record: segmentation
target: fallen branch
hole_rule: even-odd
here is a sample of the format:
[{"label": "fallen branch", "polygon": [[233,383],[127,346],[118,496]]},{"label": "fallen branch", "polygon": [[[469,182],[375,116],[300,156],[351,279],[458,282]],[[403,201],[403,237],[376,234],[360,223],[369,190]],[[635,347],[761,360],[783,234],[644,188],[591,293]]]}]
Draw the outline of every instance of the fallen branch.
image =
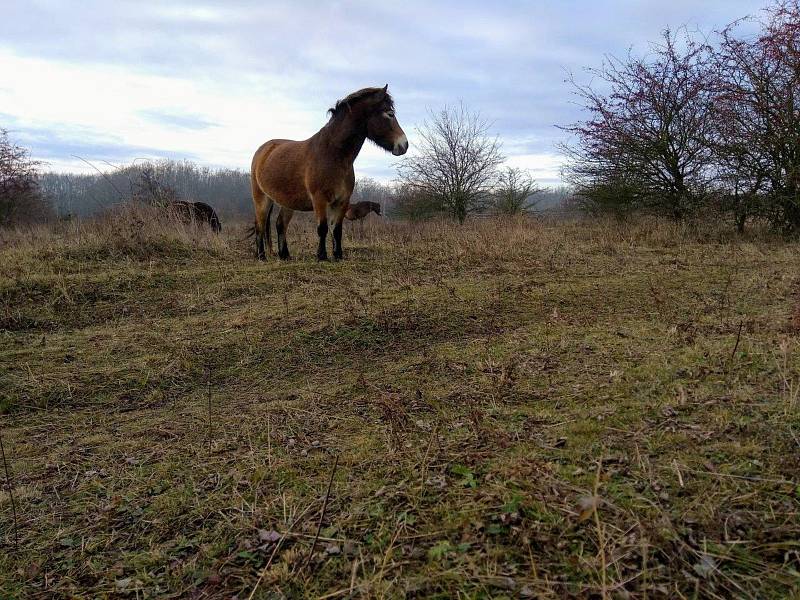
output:
[{"label": "fallen branch", "polygon": [[739,345],[744,322],[745,321],[741,320],[739,326],[735,344],[733,349],[731,353],[730,360],[733,360],[734,357]]},{"label": "fallen branch", "polygon": [[307,566],[310,561],[313,554],[320,535],[323,522],[335,473],[339,462],[339,456],[337,453],[335,460],[330,476],[325,496],[324,498],[317,529],[311,548],[307,556],[303,566]]},{"label": "fallen branch", "polygon": [[19,544],[18,525],[18,521],[15,501],[13,491],[12,483],[4,449],[2,438],[0,434],[0,453],[4,467],[6,481],[9,493],[12,509],[14,528],[14,534],[15,548],[18,548]]},{"label": "fallen branch", "polygon": [[211,385],[211,369],[209,365],[208,369],[207,388],[207,398],[208,420],[208,439],[209,453],[212,449],[213,434],[212,415]]}]

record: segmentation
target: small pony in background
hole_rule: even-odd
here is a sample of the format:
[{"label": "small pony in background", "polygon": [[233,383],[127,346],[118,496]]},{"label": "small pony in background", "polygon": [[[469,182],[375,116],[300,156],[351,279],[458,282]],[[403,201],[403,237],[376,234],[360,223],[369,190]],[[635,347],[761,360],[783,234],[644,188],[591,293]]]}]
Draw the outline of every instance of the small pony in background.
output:
[{"label": "small pony in background", "polygon": [[208,224],[214,233],[220,233],[221,229],[221,223],[213,207],[205,203],[201,202],[174,201],[168,206],[171,210],[179,219],[185,223],[190,223],[193,221],[198,224]]},{"label": "small pony in background", "polygon": [[380,204],[376,202],[366,201],[359,202],[350,204],[345,214],[345,218],[351,221],[358,221],[363,219],[372,212],[379,216],[382,216]]}]

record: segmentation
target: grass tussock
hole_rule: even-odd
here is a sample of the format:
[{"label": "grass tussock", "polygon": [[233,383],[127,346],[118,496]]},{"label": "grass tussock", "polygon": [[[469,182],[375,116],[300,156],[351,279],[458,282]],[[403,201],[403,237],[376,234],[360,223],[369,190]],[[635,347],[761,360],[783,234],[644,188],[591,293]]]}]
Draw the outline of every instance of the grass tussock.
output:
[{"label": "grass tussock", "polygon": [[794,307],[792,312],[791,323],[792,328],[795,333],[800,333],[800,283],[799,281],[795,291],[794,297],[795,297],[794,303]]},{"label": "grass tussock", "polygon": [[679,226],[656,221],[551,223],[527,219],[413,225],[378,221],[346,226],[344,262],[316,263],[313,224],[298,215],[288,234],[294,260],[255,262],[244,224],[224,223],[221,237],[128,208],[91,223],[4,233],[0,259],[0,425],[18,517],[15,529],[8,485],[0,493],[0,597],[270,597],[784,598],[800,592],[800,359],[797,244],[759,232],[738,239],[715,227]]},{"label": "grass tussock", "polygon": [[203,254],[222,255],[227,245],[223,238],[215,235],[207,228],[192,222],[185,222],[176,214],[161,208],[137,202],[125,202],[108,209],[98,216],[89,220],[76,220],[47,225],[36,225],[0,231],[0,245],[10,260],[19,255],[26,257],[33,255],[43,260],[65,260],[88,261],[123,259],[142,260],[161,257],[188,258]]}]

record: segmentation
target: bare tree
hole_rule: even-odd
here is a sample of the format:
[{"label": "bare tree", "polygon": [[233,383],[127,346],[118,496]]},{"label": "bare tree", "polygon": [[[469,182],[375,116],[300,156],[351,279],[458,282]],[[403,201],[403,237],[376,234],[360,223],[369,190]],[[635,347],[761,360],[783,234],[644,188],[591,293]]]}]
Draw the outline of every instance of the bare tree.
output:
[{"label": "bare tree", "polygon": [[37,170],[40,163],[31,159],[27,150],[13,143],[9,138],[6,130],[0,129],[0,225],[9,225],[17,223],[39,221],[44,220],[51,216],[51,210],[48,204],[39,191]]},{"label": "bare tree", "polygon": [[447,213],[462,223],[470,213],[484,210],[496,182],[497,169],[503,162],[499,138],[489,135],[490,124],[476,112],[471,112],[462,104],[457,107],[446,107],[433,115],[418,130],[417,153],[404,159],[400,164],[399,173],[401,182],[413,192],[412,197],[424,200],[427,205],[436,207],[438,211]]},{"label": "bare tree", "polygon": [[131,199],[156,206],[164,207],[180,199],[178,192],[174,187],[164,182],[157,169],[157,165],[148,162],[143,165],[140,170],[136,179],[131,181]]},{"label": "bare tree", "polygon": [[576,144],[562,147],[570,161],[564,175],[587,200],[611,201],[616,197],[635,208],[646,208],[680,219],[686,216],[704,200],[707,187],[711,152],[707,140],[712,128],[710,105],[713,100],[712,72],[709,46],[695,42],[687,34],[679,37],[666,30],[661,44],[653,46],[649,57],[629,56],[623,60],[611,58],[600,69],[592,69],[588,72],[603,84],[603,90],[573,82],[583,107],[589,114],[588,120],[563,128],[576,136]]},{"label": "bare tree", "polygon": [[349,202],[353,203],[365,201],[378,203],[383,208],[389,199],[392,191],[390,187],[375,180],[369,177],[362,177],[356,180],[354,190]]},{"label": "bare tree", "polygon": [[762,32],[754,37],[738,37],[737,32],[738,21],[721,32],[722,42],[716,54],[716,71],[719,75],[719,89],[713,111],[716,130],[713,147],[719,169],[719,182],[726,208],[734,214],[738,229],[743,229],[747,217],[764,216],[777,227],[786,230],[800,230],[800,2],[796,0],[777,1],[765,11],[766,18],[760,22]]},{"label": "bare tree", "polygon": [[497,214],[512,215],[519,214],[533,209],[539,202],[538,196],[542,191],[528,171],[512,167],[507,167],[498,172],[496,186],[492,196],[492,208]]},{"label": "bare tree", "polygon": [[430,197],[419,187],[400,181],[392,189],[389,214],[393,217],[414,221],[423,221],[442,214],[444,209],[438,201]]}]

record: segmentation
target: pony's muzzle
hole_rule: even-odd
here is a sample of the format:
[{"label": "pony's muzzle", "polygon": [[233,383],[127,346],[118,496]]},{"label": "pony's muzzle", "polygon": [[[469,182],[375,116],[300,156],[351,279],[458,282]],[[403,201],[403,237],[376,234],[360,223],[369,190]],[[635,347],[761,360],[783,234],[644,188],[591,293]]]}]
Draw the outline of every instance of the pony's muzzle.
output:
[{"label": "pony's muzzle", "polygon": [[403,135],[395,141],[392,152],[393,155],[398,156],[405,154],[408,150],[409,144],[407,137]]}]

